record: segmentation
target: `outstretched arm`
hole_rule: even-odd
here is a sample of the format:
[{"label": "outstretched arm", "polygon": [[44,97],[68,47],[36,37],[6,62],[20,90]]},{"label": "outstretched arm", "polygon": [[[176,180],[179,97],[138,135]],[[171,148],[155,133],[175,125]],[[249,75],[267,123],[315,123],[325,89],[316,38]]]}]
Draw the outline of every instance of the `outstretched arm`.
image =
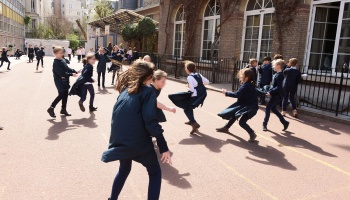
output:
[{"label": "outstretched arm", "polygon": [[169,107],[157,101],[157,108],[162,109],[160,110],[165,110],[171,112],[176,113],[176,108],[170,107]]}]

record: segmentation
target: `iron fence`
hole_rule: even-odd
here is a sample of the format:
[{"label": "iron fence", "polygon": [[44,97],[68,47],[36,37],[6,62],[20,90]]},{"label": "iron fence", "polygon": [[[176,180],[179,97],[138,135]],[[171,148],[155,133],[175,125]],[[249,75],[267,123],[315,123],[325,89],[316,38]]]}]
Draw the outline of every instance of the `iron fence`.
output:
[{"label": "iron fence", "polygon": [[210,82],[215,83],[232,83],[234,74],[234,58],[215,58],[211,60],[206,60],[200,57],[191,57],[181,58],[171,55],[161,55],[152,53],[148,53],[140,52],[139,54],[141,58],[146,55],[149,55],[156,67],[179,79],[187,77],[184,67],[184,61],[189,60],[195,63],[196,65],[197,72],[208,78]]},{"label": "iron fence", "polygon": [[[298,103],[298,106],[302,106],[318,110],[326,111],[332,113],[336,116],[340,115],[350,117],[350,72],[348,66],[342,65],[344,66],[337,66],[334,70],[330,69],[316,70],[307,66],[299,66],[298,68],[302,74],[303,80],[299,86],[296,98]],[[248,63],[244,61],[236,61],[233,71],[234,74],[237,74],[239,70],[245,67]],[[240,85],[238,78],[234,77],[232,84],[232,89],[237,90]]]}]

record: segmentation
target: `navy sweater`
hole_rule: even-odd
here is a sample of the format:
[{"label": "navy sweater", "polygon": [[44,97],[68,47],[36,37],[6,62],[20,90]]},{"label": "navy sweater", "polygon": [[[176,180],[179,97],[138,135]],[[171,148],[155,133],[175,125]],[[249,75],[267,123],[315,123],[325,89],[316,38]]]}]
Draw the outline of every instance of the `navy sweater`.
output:
[{"label": "navy sweater", "polygon": [[282,88],[284,77],[283,72],[277,72],[274,76],[272,82],[272,87],[269,92],[272,98],[273,97],[279,97],[277,96],[281,97],[283,94],[283,86]]},{"label": "navy sweater", "polygon": [[283,85],[283,89],[287,90],[296,91],[297,91],[298,85],[302,80],[301,76],[301,72],[297,69],[293,68],[288,68],[283,72],[285,79],[284,77]]},{"label": "navy sweater", "polygon": [[260,76],[259,81],[259,85],[269,85],[271,83],[272,79],[272,66],[270,62],[269,64],[265,65],[265,64],[261,66],[259,70]]}]

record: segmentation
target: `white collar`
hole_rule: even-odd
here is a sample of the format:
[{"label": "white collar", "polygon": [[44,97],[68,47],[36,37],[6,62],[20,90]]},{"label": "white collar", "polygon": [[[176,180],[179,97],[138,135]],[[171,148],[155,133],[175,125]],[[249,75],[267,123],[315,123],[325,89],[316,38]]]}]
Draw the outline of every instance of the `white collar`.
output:
[{"label": "white collar", "polygon": [[296,69],[296,67],[294,66],[289,67],[292,69]]}]

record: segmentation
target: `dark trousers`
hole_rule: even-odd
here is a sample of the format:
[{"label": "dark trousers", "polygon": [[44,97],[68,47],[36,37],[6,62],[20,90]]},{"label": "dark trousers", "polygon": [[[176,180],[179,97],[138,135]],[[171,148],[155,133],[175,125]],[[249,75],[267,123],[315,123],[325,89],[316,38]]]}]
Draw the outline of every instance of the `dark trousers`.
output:
[{"label": "dark trousers", "polygon": [[80,102],[82,103],[86,100],[87,94],[88,91],[90,95],[90,101],[89,103],[90,107],[93,107],[94,100],[95,94],[94,88],[92,84],[84,84],[83,86],[82,84],[81,93],[81,97]]},{"label": "dark trousers", "polygon": [[61,92],[59,92],[59,93],[55,100],[52,102],[51,107],[55,108],[58,103],[62,100],[62,109],[65,109],[67,107],[68,93],[68,89],[67,91]]},{"label": "dark trousers", "polygon": [[98,86],[100,86],[100,81],[102,75],[102,86],[105,86],[105,73],[107,72],[103,71],[99,71],[98,74]]},{"label": "dark trousers", "polygon": [[[247,131],[249,135],[254,135],[254,130],[252,129],[251,128],[247,123],[247,122],[249,119],[250,118],[246,115],[244,115],[240,118],[239,123],[239,125],[246,131]],[[225,126],[226,128],[230,128],[234,123],[237,120],[236,117],[232,117],[229,121]]]},{"label": "dark trousers", "polygon": [[184,109],[184,112],[188,119],[189,119],[190,123],[195,123],[196,121],[194,117],[194,112],[192,108],[186,108],[188,109]]},{"label": "dark trousers", "polygon": [[71,61],[71,54],[68,54],[69,61]]},{"label": "dark trousers", "polygon": [[37,68],[39,65],[41,60],[41,64],[43,67],[44,62],[43,61],[43,57],[37,57]]},{"label": "dark trousers", "polygon": [[295,101],[296,91],[294,90],[285,89],[284,91],[284,95],[282,105],[282,110],[285,111],[286,111],[287,106],[288,102],[289,99],[292,106],[293,111],[294,110],[296,109],[296,105]]},{"label": "dark trousers", "polygon": [[78,56],[78,62],[82,61],[81,60],[81,57],[83,56],[79,55]]},{"label": "dark trousers", "polygon": [[267,126],[270,116],[271,111],[278,117],[280,121],[283,125],[287,123],[287,122],[282,115],[277,109],[277,105],[281,102],[280,97],[276,96],[272,96],[269,102],[266,107],[265,116],[263,124],[265,126]]},{"label": "dark trousers", "polygon": [[112,84],[114,84],[116,73],[117,75],[117,71],[113,70],[112,80]]},{"label": "dark trousers", "polygon": [[1,60],[1,64],[0,67],[2,67],[3,63],[4,62],[8,62],[8,70],[10,67],[11,62],[9,60],[5,61],[7,60]]},{"label": "dark trousers", "polygon": [[119,171],[115,178],[112,188],[111,197],[109,199],[114,200],[118,199],[118,197],[131,170],[132,165],[132,161],[135,161],[141,164],[145,167],[146,167],[149,177],[148,196],[148,200],[158,200],[159,198],[161,186],[161,170],[155,151],[151,151],[151,152],[133,159],[120,160],[120,164]]}]

